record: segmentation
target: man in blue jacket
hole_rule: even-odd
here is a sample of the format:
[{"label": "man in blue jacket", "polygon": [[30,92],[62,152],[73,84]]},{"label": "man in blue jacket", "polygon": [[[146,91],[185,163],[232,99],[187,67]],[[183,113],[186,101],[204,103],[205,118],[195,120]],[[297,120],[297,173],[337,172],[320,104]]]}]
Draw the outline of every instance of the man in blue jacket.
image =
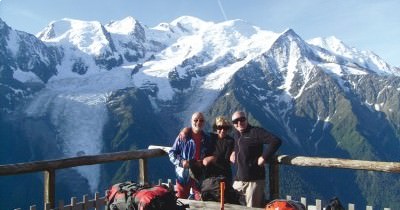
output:
[{"label": "man in blue jacket", "polygon": [[[262,208],[265,207],[265,200],[264,196],[265,186],[265,169],[264,164],[271,159],[271,158],[281,145],[281,141],[279,138],[262,128],[253,126],[248,124],[246,114],[241,111],[236,111],[232,116],[232,121],[236,131],[234,134],[235,144],[230,160],[236,165],[236,174],[234,180],[233,187],[237,192],[244,197],[246,206],[251,207],[258,207]],[[264,145],[269,145],[265,150]]]},{"label": "man in blue jacket", "polygon": [[196,200],[201,200],[200,183],[193,179],[190,175],[189,168],[192,167],[191,164],[195,164],[198,168],[202,167],[202,161],[204,157],[211,155],[214,149],[214,145],[211,141],[208,135],[203,131],[204,123],[204,115],[200,112],[196,112],[192,115],[191,122],[192,126],[188,134],[184,137],[186,138],[181,140],[179,136],[176,139],[169,153],[169,157],[171,162],[175,165],[175,170],[177,178],[176,181],[176,185],[177,197],[186,199],[189,195],[191,189],[192,189]]}]

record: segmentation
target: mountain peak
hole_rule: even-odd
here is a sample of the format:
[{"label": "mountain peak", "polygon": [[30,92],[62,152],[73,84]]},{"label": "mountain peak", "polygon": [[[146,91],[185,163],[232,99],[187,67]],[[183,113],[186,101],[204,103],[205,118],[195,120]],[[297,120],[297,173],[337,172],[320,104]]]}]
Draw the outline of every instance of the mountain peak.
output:
[{"label": "mountain peak", "polygon": [[339,39],[334,36],[324,38],[320,37],[309,40],[308,43],[314,45],[321,47],[335,53],[335,54],[342,55],[344,54],[349,55],[355,50],[351,47],[350,47],[345,44]]},{"label": "mountain peak", "polygon": [[137,21],[137,20],[130,16],[118,21],[113,21],[107,24],[106,27],[109,32],[117,34],[126,35],[127,35],[134,32],[137,26],[141,24]]},{"label": "mountain peak", "polygon": [[393,74],[399,76],[400,72],[395,68],[386,63],[386,62],[374,53],[370,51],[363,51],[347,45],[342,41],[334,36],[323,38],[320,37],[309,40],[307,42],[312,45],[323,48],[333,53],[338,56],[345,58],[349,63],[353,63],[357,66],[361,67],[378,74]]},{"label": "mountain peak", "polygon": [[95,55],[99,55],[107,48],[110,43],[110,41],[106,34],[107,32],[101,23],[97,21],[85,21],[66,18],[58,21],[54,21],[49,24],[46,28],[36,36],[43,41],[47,42],[60,43],[63,45],[71,45],[76,47],[82,51],[89,54]]},{"label": "mountain peak", "polygon": [[7,25],[0,17],[0,30],[4,28],[5,27],[7,27]]},{"label": "mountain peak", "polygon": [[288,36],[289,35],[293,35],[298,36],[293,29],[289,28],[285,29],[281,34],[282,35]]},{"label": "mountain peak", "polygon": [[194,32],[206,29],[209,26],[215,23],[211,22],[207,22],[201,19],[195,17],[189,16],[182,16],[178,18],[172,21],[172,22],[169,24],[175,28],[179,28],[182,32]]},{"label": "mountain peak", "polygon": [[238,33],[249,38],[251,36],[255,34],[260,30],[259,28],[252,25],[246,21],[239,19],[234,19],[236,20],[231,20],[222,22],[217,25],[222,26],[223,30],[227,30],[228,33],[234,33],[232,34]]},{"label": "mountain peak", "polygon": [[[51,39],[60,38],[73,34],[77,34],[79,33],[84,34],[97,31],[101,31],[102,26],[100,22],[96,21],[85,21],[67,18],[64,18],[58,21],[52,21],[45,29],[38,33],[37,37],[44,41],[51,41]],[[53,40],[56,41],[60,41],[58,40]]]}]

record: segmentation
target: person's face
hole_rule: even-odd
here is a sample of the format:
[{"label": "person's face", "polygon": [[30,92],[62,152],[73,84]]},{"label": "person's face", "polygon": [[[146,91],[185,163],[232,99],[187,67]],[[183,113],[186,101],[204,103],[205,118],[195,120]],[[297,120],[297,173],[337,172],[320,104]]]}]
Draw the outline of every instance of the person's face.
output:
[{"label": "person's face", "polygon": [[191,120],[192,128],[193,132],[196,133],[200,132],[203,129],[204,125],[204,118],[202,114],[197,113],[193,115]]},{"label": "person's face", "polygon": [[229,125],[225,125],[221,124],[222,125],[217,125],[216,128],[217,134],[219,139],[222,139],[227,135],[229,128],[230,130],[230,126]]},{"label": "person's face", "polygon": [[232,117],[232,122],[236,130],[240,131],[238,132],[242,132],[247,128],[248,124],[247,121],[246,116],[241,113],[234,113]]}]

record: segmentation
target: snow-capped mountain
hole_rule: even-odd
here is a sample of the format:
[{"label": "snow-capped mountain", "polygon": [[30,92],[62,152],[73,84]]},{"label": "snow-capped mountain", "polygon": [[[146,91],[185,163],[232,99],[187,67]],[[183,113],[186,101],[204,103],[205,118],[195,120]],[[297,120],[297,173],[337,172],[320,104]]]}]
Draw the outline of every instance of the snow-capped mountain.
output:
[{"label": "snow-capped mountain", "polygon": [[[4,129],[10,127],[4,138],[11,143],[15,138],[10,131],[20,131],[19,137],[28,145],[29,155],[21,159],[4,158],[4,162],[16,162],[94,154],[138,148],[144,148],[149,144],[170,145],[179,129],[187,124],[193,111],[203,111],[210,120],[217,115],[229,116],[236,109],[247,110],[252,123],[266,127],[285,141],[280,153],[364,159],[398,161],[397,153],[400,148],[400,117],[396,110],[400,110],[400,69],[388,64],[373,52],[358,50],[333,37],[304,40],[290,28],[280,33],[263,30],[242,20],[233,20],[217,23],[204,21],[195,17],[185,16],[168,23],[163,23],[151,28],[130,17],[104,25],[99,22],[67,19],[52,22],[36,36],[13,30],[0,19],[0,88],[1,112],[0,123]],[[393,191],[400,183],[385,176],[359,173],[340,175],[342,179],[334,180],[330,175],[313,184],[315,175],[289,169],[288,173],[296,175],[288,181],[283,181],[285,193],[290,194],[314,192],[313,196],[330,196],[323,187],[327,182],[340,186],[347,181],[359,193],[344,193],[335,188],[335,193],[346,197],[347,201],[372,202],[376,205],[382,205],[377,200],[371,201],[376,195],[365,182],[380,183],[382,179],[394,181]],[[87,179],[78,191],[95,191],[109,184],[112,179],[126,177],[133,172],[124,164],[118,168],[94,166],[78,168],[79,180]],[[157,167],[158,173],[173,176],[166,163],[166,168]],[[292,182],[302,183],[303,188],[296,191],[290,188]],[[46,147],[37,146],[40,141],[46,143]]]}]

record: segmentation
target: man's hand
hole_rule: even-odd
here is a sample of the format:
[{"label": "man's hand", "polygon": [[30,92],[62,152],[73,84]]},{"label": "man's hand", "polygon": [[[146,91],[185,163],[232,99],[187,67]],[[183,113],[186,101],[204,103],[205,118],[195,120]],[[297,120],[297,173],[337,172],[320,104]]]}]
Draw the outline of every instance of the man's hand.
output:
[{"label": "man's hand", "polygon": [[182,167],[185,168],[189,168],[190,164],[189,166],[189,160],[182,160]]},{"label": "man's hand", "polygon": [[261,155],[258,159],[258,165],[261,166],[265,163],[265,161],[263,157]]},{"label": "man's hand", "polygon": [[190,135],[189,134],[191,129],[190,127],[186,127],[182,129],[178,135],[179,140],[182,141],[186,141],[186,137]]},{"label": "man's hand", "polygon": [[204,166],[206,166],[212,163],[213,162],[215,162],[216,158],[213,156],[208,156],[204,158],[202,162]]},{"label": "man's hand", "polygon": [[235,152],[233,151],[230,156],[230,161],[233,163],[235,163]]}]

